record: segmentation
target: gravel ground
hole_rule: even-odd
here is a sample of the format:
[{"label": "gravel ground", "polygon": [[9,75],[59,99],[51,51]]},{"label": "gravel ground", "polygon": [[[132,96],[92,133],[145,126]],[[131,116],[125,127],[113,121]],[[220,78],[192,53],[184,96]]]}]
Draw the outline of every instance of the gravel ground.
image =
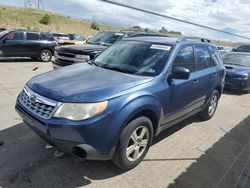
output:
[{"label": "gravel ground", "polygon": [[109,162],[91,161],[86,161],[78,159],[72,156],[54,157],[55,149],[45,149],[46,143],[37,136],[25,125],[17,114],[14,109],[15,100],[25,83],[32,77],[36,75],[53,69],[50,63],[46,63],[32,62],[27,59],[16,59],[0,60],[0,140],[4,140],[4,145],[0,147],[0,187],[79,187],[83,186],[96,187],[184,187],[190,188],[201,187],[205,188],[218,187],[250,187],[249,181],[250,175],[250,94],[245,94],[228,92],[222,95],[217,112],[214,117],[209,121],[203,122],[196,116],[174,126],[160,134],[155,140],[144,161],[136,168],[127,172],[121,171]]}]

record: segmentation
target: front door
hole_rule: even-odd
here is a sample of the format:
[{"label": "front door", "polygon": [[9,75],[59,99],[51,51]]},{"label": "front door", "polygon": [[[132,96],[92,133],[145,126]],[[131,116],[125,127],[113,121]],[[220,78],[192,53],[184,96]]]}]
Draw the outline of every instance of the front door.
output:
[{"label": "front door", "polygon": [[14,57],[23,56],[24,51],[23,50],[24,37],[24,33],[23,32],[15,31],[17,32],[12,32],[7,35],[2,41],[1,43],[2,51],[4,57]]},{"label": "front door", "polygon": [[197,99],[195,93],[197,92],[196,88],[197,80],[198,79],[196,74],[195,73],[195,58],[194,47],[192,46],[186,46],[182,48],[181,48],[177,54],[172,64],[172,68],[177,67],[184,67],[190,70],[190,78],[187,80],[183,80],[173,79],[170,81],[166,82],[166,90],[164,110],[164,123],[168,123],[177,119],[183,116],[196,109],[196,107],[197,107],[195,103]]}]

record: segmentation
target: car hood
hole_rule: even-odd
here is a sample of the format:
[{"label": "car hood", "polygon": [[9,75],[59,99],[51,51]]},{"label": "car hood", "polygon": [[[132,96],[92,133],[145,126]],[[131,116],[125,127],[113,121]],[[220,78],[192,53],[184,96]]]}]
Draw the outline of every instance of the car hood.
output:
[{"label": "car hood", "polygon": [[250,74],[250,67],[246,67],[234,65],[225,64],[226,72],[226,74],[233,76],[235,75],[239,75]]},{"label": "car hood", "polygon": [[149,77],[127,74],[98,67],[85,63],[77,64],[62,68],[39,75],[31,79],[27,84],[30,89],[39,94],[46,97],[57,101],[66,102],[91,102],[100,101],[112,98],[120,92],[145,83],[151,81],[154,77]]},{"label": "car hood", "polygon": [[104,51],[104,50],[109,47],[107,46],[101,45],[90,44],[86,44],[82,45],[71,45],[61,46],[57,48],[56,49],[57,52],[61,52],[77,54],[89,55],[89,54],[94,52],[96,53]]}]

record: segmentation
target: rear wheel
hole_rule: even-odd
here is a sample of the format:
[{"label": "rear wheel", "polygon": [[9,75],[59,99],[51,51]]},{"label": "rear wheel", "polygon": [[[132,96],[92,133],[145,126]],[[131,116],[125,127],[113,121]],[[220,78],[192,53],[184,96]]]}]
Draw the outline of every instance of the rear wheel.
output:
[{"label": "rear wheel", "polygon": [[50,50],[42,50],[40,53],[40,57],[41,61],[46,62],[47,62],[51,61],[52,57],[52,54]]},{"label": "rear wheel", "polygon": [[152,142],[153,136],[153,126],[151,120],[146,117],[139,117],[128,124],[125,128],[122,133],[113,159],[113,163],[120,168],[124,170],[132,169],[133,168],[139,164],[144,158]]},{"label": "rear wheel", "polygon": [[218,105],[219,96],[219,92],[216,90],[214,90],[210,99],[210,100],[207,105],[205,109],[200,113],[200,117],[205,120],[208,120],[212,118],[215,113],[216,110]]}]

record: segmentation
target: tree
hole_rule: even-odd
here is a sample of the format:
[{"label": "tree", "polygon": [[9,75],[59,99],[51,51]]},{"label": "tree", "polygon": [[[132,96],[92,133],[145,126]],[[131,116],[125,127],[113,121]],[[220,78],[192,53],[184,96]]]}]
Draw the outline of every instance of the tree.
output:
[{"label": "tree", "polygon": [[51,17],[47,14],[45,14],[39,21],[39,23],[46,25],[48,25],[51,21]]},{"label": "tree", "polygon": [[166,34],[168,33],[168,30],[163,26],[159,31],[159,33]]},{"label": "tree", "polygon": [[142,31],[142,28],[139,26],[133,26],[132,28],[133,30]]},{"label": "tree", "polygon": [[91,29],[98,30],[100,30],[99,26],[96,22],[92,22],[91,25]]}]

